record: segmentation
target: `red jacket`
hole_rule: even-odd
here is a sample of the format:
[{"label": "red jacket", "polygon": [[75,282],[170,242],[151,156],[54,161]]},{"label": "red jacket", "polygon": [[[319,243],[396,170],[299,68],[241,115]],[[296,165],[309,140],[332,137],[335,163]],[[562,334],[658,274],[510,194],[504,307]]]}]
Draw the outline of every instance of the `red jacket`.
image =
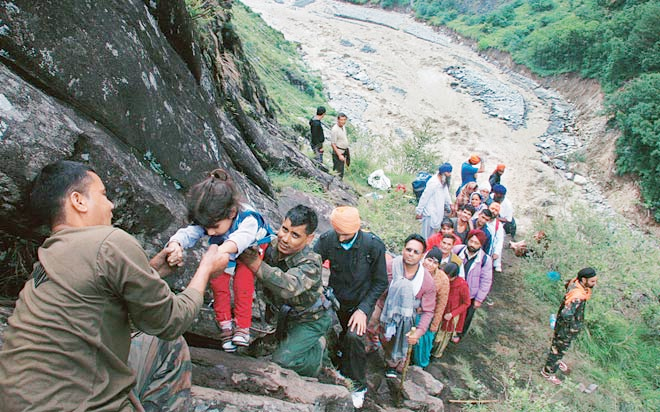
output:
[{"label": "red jacket", "polygon": [[[450,280],[450,286],[447,304],[444,313],[452,313],[452,318],[459,315],[459,319],[455,331],[462,333],[466,312],[471,302],[467,281],[457,276]],[[452,322],[448,321],[443,318],[441,329],[444,331],[454,331]]]},{"label": "red jacket", "polygon": [[[426,240],[427,245],[426,252],[430,251],[436,245],[439,249],[443,238],[443,234],[442,232],[438,232],[428,237],[430,238]],[[453,235],[455,239],[455,241],[454,246],[459,245],[463,243],[461,238],[454,233]]]}]

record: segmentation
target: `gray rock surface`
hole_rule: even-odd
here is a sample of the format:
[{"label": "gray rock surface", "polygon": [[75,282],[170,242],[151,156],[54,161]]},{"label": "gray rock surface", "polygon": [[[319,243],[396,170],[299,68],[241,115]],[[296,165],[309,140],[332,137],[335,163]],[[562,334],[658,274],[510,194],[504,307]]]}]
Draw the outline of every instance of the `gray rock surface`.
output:
[{"label": "gray rock surface", "polygon": [[[285,402],[307,407],[314,407],[318,410],[346,411],[353,410],[350,394],[346,388],[342,386],[319,383],[317,379],[301,377],[294,372],[280,367],[273,363],[265,360],[239,356],[209,349],[191,348],[191,356],[194,364],[193,373],[193,384],[223,391],[239,392],[258,397],[271,397]],[[238,397],[241,402],[246,402],[245,397]]]},{"label": "gray rock surface", "polygon": [[[231,1],[220,2],[218,17],[202,30],[189,18],[183,0],[139,1],[108,1],[101,5],[78,0],[32,2],[19,0],[0,7],[0,20],[6,29],[0,37],[0,172],[0,247],[10,250],[26,241],[34,251],[47,231],[37,227],[25,210],[29,183],[41,167],[56,160],[65,159],[88,162],[104,180],[115,206],[115,225],[137,236],[150,254],[158,250],[177,227],[185,224],[184,194],[186,189],[203,178],[209,170],[219,167],[228,169],[248,202],[252,203],[274,227],[280,224],[281,214],[266,171],[287,172],[318,181],[330,193],[326,199],[340,203],[355,203],[356,197],[343,183],[318,169],[292,142],[275,121],[264,89],[243,53],[241,42],[230,26]],[[198,254],[193,252],[174,286],[182,287],[192,274]],[[35,256],[26,256],[25,268],[29,268]]]}]

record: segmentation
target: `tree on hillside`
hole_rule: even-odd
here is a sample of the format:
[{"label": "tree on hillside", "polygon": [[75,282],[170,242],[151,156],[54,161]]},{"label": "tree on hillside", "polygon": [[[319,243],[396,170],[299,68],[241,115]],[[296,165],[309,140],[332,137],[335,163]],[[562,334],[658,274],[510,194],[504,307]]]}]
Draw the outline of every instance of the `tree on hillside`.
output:
[{"label": "tree on hillside", "polygon": [[630,173],[637,174],[640,178],[640,182],[645,205],[653,211],[655,219],[660,221],[660,73],[643,74],[607,99],[606,105],[609,113],[613,115],[617,125],[622,131],[622,135],[617,144],[617,170],[619,174]]}]

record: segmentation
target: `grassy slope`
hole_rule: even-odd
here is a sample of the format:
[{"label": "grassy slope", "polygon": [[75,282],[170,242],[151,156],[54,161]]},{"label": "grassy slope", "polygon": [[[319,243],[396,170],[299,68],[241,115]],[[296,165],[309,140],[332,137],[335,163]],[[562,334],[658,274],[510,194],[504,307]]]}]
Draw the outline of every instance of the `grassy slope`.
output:
[{"label": "grassy slope", "polygon": [[[574,211],[576,217],[566,217],[555,222],[540,222],[536,225],[547,232],[550,246],[543,255],[522,261],[507,254],[509,270],[495,285],[496,306],[480,314],[470,337],[440,362],[434,362],[432,372],[451,380],[448,398],[465,397],[496,397],[501,402],[480,408],[485,410],[516,411],[610,410],[641,411],[659,409],[660,309],[657,269],[660,253],[655,243],[642,235],[632,234],[622,224],[613,229],[598,216],[587,211]],[[305,70],[295,45],[286,42],[280,34],[267,27],[260,18],[236,4],[234,21],[272,98],[278,105],[283,123],[304,131],[311,109],[324,101],[320,89],[320,81]],[[578,368],[559,392],[539,379],[537,372],[543,361],[550,335],[547,326],[547,316],[555,311],[562,294],[561,284],[546,281],[546,271],[557,270],[566,279],[580,267],[592,264],[602,273],[600,284],[588,306],[586,328],[567,356]],[[411,171],[429,169],[426,165],[414,164],[406,168],[400,166],[416,156],[398,147],[385,147],[377,153],[372,152],[372,137],[362,135],[350,129],[355,160],[345,179],[363,193],[374,191],[365,183],[368,174],[383,164],[393,184],[404,183],[410,190]],[[381,193],[382,200],[366,195],[360,201],[359,207],[368,227],[383,238],[390,250],[399,251],[404,237],[418,229],[418,223],[412,219],[413,207],[408,193]],[[312,182],[289,176],[274,176],[275,183],[281,187],[294,187],[323,197],[320,187]],[[313,97],[301,87],[292,85],[286,72],[307,76],[315,91]],[[573,384],[596,382],[601,386],[595,394],[587,396],[576,390]]]},{"label": "grassy slope", "polygon": [[316,107],[320,105],[327,105],[320,78],[317,74],[311,73],[303,62],[299,54],[297,45],[284,39],[282,34],[266,25],[262,19],[241,3],[235,2],[233,8],[233,23],[242,40],[245,50],[250,62],[256,69],[258,74],[279,112],[279,120],[281,124],[291,127],[301,131],[308,130],[307,119],[312,116]]}]

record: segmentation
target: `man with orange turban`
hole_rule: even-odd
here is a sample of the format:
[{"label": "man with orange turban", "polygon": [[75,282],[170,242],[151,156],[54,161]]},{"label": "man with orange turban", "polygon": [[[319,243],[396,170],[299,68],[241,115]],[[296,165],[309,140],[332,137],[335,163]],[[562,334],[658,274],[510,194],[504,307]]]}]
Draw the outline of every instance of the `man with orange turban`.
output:
[{"label": "man with orange turban", "polygon": [[492,187],[498,184],[501,184],[501,177],[505,170],[506,166],[503,164],[498,164],[493,172],[490,176],[489,179],[489,183]]},{"label": "man with orange turban", "polygon": [[337,315],[342,327],[339,343],[341,356],[339,368],[343,376],[351,379],[355,385],[352,393],[353,403],[356,408],[362,407],[367,389],[366,374],[367,362],[365,346],[365,334],[368,320],[373,312],[376,301],[388,286],[385,256],[385,247],[382,241],[374,234],[360,230],[361,223],[358,210],[350,206],[342,206],[334,209],[330,217],[333,229],[321,235],[314,251],[321,255],[323,261],[330,260],[330,271],[329,286],[333,288],[340,305]]},{"label": "man with orange turban", "polygon": [[[484,161],[477,155],[473,153],[467,161],[462,164],[461,171],[461,184],[456,193],[457,196],[461,189],[465,184],[471,182],[476,182],[476,178],[478,173],[484,172]],[[477,168],[476,164],[480,164],[478,168]]]}]

